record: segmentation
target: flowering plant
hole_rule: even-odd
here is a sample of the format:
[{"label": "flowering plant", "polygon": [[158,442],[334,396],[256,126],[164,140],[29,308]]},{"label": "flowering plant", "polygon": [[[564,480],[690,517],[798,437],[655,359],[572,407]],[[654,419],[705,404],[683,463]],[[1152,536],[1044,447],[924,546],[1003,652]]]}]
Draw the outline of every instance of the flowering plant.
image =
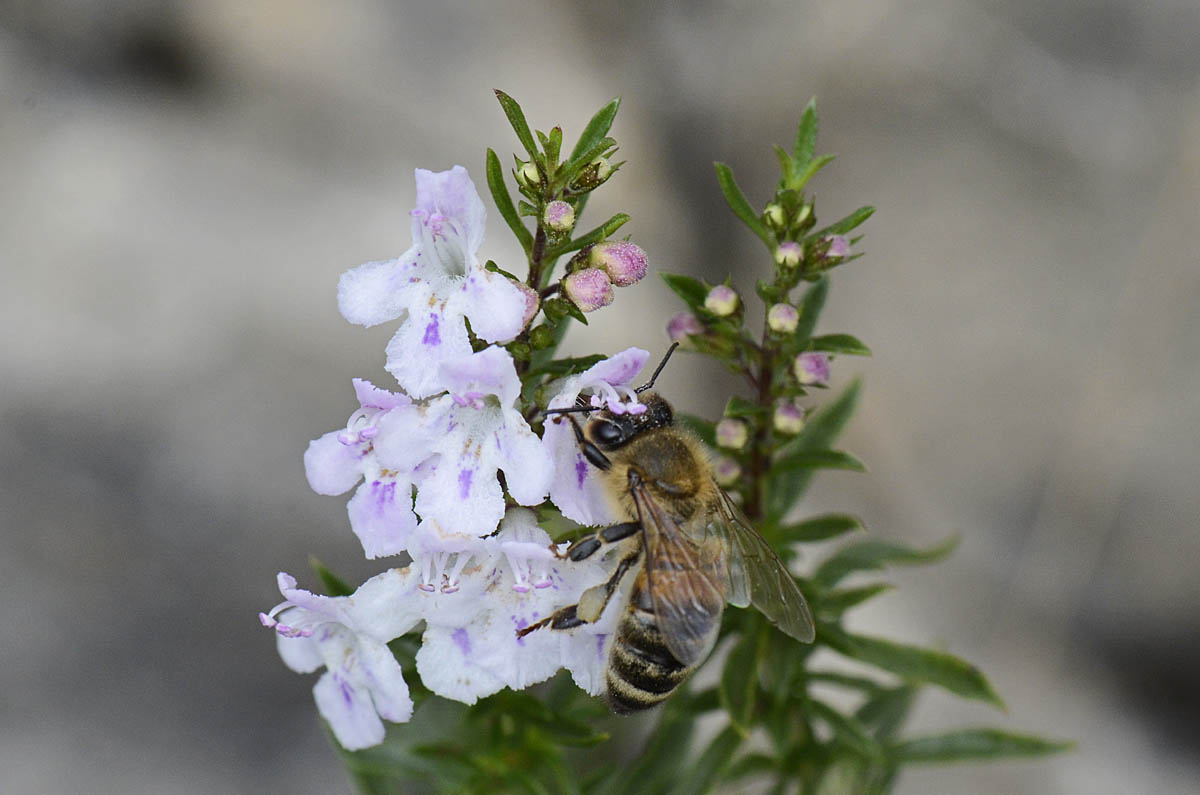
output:
[{"label": "flowering plant", "polygon": [[[615,100],[599,110],[564,157],[562,129],[533,132],[515,100],[496,92],[524,150],[510,172],[521,198],[514,204],[497,154],[487,150],[486,178],[494,204],[526,254],[524,279],[480,259],[486,210],[465,168],[417,172],[411,247],[397,259],[362,264],[341,276],[337,303],[346,320],[366,326],[397,321],[385,364],[401,391],[353,381],[357,404],[345,425],[311,442],[303,460],[311,488],[328,496],[349,493],[348,520],[367,558],[393,558],[391,567],[353,589],[319,564],[314,568],[326,594],[305,590],[286,572],[277,577],[283,601],[259,618],[274,631],[284,664],[300,673],[322,671],[313,689],[316,704],[359,787],[372,793],[417,780],[436,791],[703,792],[722,782],[757,780],[815,791],[885,791],[903,764],[1048,753],[1063,745],[987,728],[899,740],[900,725],[919,688],[929,683],[968,698],[1000,703],[982,673],[950,654],[855,634],[842,625],[847,610],[887,590],[879,583],[845,586],[847,576],[891,564],[934,561],[951,551],[952,541],[924,551],[875,540],[840,547],[798,581],[816,616],[816,644],[807,647],[774,630],[757,611],[726,610],[719,638],[723,670],[705,684],[685,684],[669,698],[639,755],[621,768],[597,764],[603,755],[573,756],[569,746],[603,746],[622,727],[599,702],[621,605],[613,604],[571,629],[525,632],[613,575],[614,555],[567,556],[567,539],[619,519],[570,423],[545,420],[545,410],[580,407],[636,416],[646,411],[634,386],[650,354],[640,348],[572,359],[555,356],[565,332],[647,275],[648,258],[640,246],[613,236],[630,219],[623,213],[576,235],[589,195],[613,176]],[[862,256],[850,234],[873,212],[867,207],[820,229],[805,187],[830,157],[815,157],[816,110],[804,110],[793,150],[777,149],[783,174],[776,194],[761,212],[752,209],[725,165],[717,164],[718,182],[732,210],[767,245],[774,267],[755,289],[765,305],[760,335],[746,330],[746,303],[731,281],[713,286],[680,274],[663,277],[688,307],[668,322],[667,334],[684,349],[708,355],[747,380],[751,397],[732,397],[718,423],[680,414],[678,420],[715,451],[713,473],[790,566],[798,544],[829,540],[860,528],[855,517],[834,513],[795,521],[792,511],[818,469],[862,470],[859,460],[832,446],[851,414],[860,387],[855,381],[830,401],[815,398],[833,379],[835,357],[870,353],[850,334],[813,335],[833,268]],[[854,675],[812,661],[817,647],[877,667],[878,676]],[[715,736],[693,743],[698,716],[718,710],[724,718]],[[818,691],[824,686],[850,691],[856,706],[846,713]],[[537,695],[526,688],[552,679]]]}]

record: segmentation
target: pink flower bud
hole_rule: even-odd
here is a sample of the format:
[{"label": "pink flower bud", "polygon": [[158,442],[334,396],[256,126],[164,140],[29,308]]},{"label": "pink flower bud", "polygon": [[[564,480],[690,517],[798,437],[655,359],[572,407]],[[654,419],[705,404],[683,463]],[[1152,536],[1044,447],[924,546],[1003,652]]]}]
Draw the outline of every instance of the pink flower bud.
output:
[{"label": "pink flower bud", "polygon": [[803,257],[803,248],[800,243],[793,241],[783,241],[776,249],[774,256],[775,262],[779,265],[790,268],[794,267],[799,264]]},{"label": "pink flower bud", "polygon": [[523,316],[522,329],[527,328],[538,312],[540,305],[540,298],[538,292],[522,282],[510,280],[522,293],[525,298],[525,312]]},{"label": "pink flower bud", "polygon": [[543,216],[543,221],[548,228],[557,234],[564,234],[571,231],[575,223],[575,212],[569,203],[559,200],[555,200],[546,205]]},{"label": "pink flower bud", "polygon": [[749,429],[746,423],[740,420],[731,418],[724,418],[717,423],[715,431],[715,443],[720,447],[737,450],[743,448],[748,440]]},{"label": "pink flower bud", "polygon": [[846,237],[842,235],[834,235],[826,238],[829,244],[829,246],[826,252],[826,256],[833,257],[841,257],[846,256],[849,252],[849,243]]},{"label": "pink flower bud", "polygon": [[823,386],[827,384],[830,376],[829,358],[824,353],[807,352],[797,355],[794,364],[794,372],[800,384],[805,386],[814,385]]},{"label": "pink flower bud", "polygon": [[799,313],[795,307],[786,303],[779,303],[771,306],[768,311],[767,320],[770,329],[779,333],[791,333],[795,331],[798,325]]},{"label": "pink flower bud", "polygon": [[696,335],[704,333],[705,329],[698,319],[692,314],[688,312],[682,312],[672,316],[667,325],[667,332],[669,337],[673,342],[686,343],[690,335]]},{"label": "pink flower bud", "polygon": [[614,296],[612,284],[608,275],[602,269],[586,268],[568,275],[562,282],[562,288],[567,297],[583,312],[590,312],[612,303]]},{"label": "pink flower bud", "polygon": [[714,476],[718,484],[724,487],[729,487],[735,485],[741,476],[742,472],[740,465],[734,460],[724,456],[719,456],[716,460],[713,468]]},{"label": "pink flower bud", "polygon": [[647,271],[647,259],[643,250],[633,243],[620,241],[608,241],[593,246],[589,255],[589,265],[594,268],[599,268],[605,271],[616,286],[621,287],[632,285],[643,278]]},{"label": "pink flower bud", "polygon": [[737,310],[739,303],[739,296],[733,289],[726,285],[717,285],[711,289],[706,297],[704,307],[715,315],[723,317],[731,315]]},{"label": "pink flower bud", "polygon": [[792,435],[799,433],[804,428],[804,410],[792,402],[781,402],[774,411],[773,422],[775,430],[781,434]]}]

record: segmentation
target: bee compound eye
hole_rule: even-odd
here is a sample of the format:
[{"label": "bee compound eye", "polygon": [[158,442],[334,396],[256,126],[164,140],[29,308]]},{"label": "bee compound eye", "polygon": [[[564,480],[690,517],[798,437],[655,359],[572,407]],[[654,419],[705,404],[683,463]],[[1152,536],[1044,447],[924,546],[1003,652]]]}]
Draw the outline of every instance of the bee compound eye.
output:
[{"label": "bee compound eye", "polygon": [[618,443],[622,437],[622,433],[620,428],[616,424],[606,420],[597,420],[591,433],[598,444],[605,445],[610,445]]}]

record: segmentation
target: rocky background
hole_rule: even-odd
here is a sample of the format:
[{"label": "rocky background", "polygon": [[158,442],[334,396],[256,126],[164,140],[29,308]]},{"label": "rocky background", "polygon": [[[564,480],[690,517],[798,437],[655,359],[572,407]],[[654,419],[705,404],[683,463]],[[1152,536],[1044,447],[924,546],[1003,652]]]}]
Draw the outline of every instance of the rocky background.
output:
[{"label": "rocky background", "polygon": [[[945,647],[979,664],[1008,702],[1007,714],[931,692],[920,701],[913,730],[991,723],[1079,741],[1076,753],[1027,763],[910,770],[898,792],[1194,792],[1200,781],[1200,577],[1200,488],[1200,257],[1200,7],[1192,0],[943,1],[634,3],[474,2],[0,1],[0,602],[0,791],[27,793],[342,792],[347,786],[314,712],[307,679],[286,671],[255,614],[278,601],[273,574],[282,568],[309,582],[308,553],[359,580],[381,567],[363,561],[339,500],[310,493],[299,458],[308,440],[341,423],[354,407],[351,377],[380,378],[388,330],[351,327],[336,313],[335,280],[345,268],[408,248],[413,168],[467,165],[481,186],[484,147],[517,148],[490,90],[504,87],[542,129],[561,121],[569,138],[612,95],[625,98],[614,130],[629,164],[588,208],[593,220],[621,210],[655,267],[751,286],[763,259],[756,241],[723,206],[710,163],[729,161],[754,202],[767,197],[776,175],[770,144],[788,142],[806,99],[819,95],[823,127],[818,149],[842,156],[814,182],[823,219],[874,203],[863,259],[837,272],[824,330],[854,332],[874,348],[874,359],[835,362],[835,388],[863,372],[867,395],[845,446],[870,464],[870,475],[825,474],[810,508],[859,512],[875,535],[927,545],[957,532],[962,546],[947,564],[891,575],[900,591],[860,612],[857,629]],[[649,278],[569,341],[575,351],[665,347],[664,321],[677,306],[665,286]],[[663,375],[662,388],[691,412],[716,413],[733,384],[698,359],[681,358]],[[509,268],[519,251],[495,216],[483,252]]]}]

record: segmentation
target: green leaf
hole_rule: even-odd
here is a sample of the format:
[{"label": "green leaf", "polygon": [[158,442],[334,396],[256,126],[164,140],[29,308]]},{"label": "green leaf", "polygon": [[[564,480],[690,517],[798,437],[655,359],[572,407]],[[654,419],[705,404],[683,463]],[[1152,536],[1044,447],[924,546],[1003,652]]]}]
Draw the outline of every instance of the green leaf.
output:
[{"label": "green leaf", "polygon": [[984,701],[1003,708],[1003,703],[983,674],[969,663],[949,653],[899,643],[885,639],[847,633],[832,625],[823,623],[817,632],[829,646],[843,655],[871,664],[915,682],[925,682],[938,686],[963,697]]},{"label": "green leaf", "polygon": [[1052,740],[1031,735],[1013,733],[995,729],[980,728],[961,730],[911,739],[892,746],[888,753],[899,762],[913,764],[976,761],[1042,756],[1070,750],[1075,746],[1072,742]]},{"label": "green leaf", "polygon": [[725,781],[732,782],[755,775],[760,775],[778,770],[778,762],[774,757],[761,753],[752,753],[741,757],[726,770],[724,777]]},{"label": "green leaf", "polygon": [[593,147],[608,134],[619,108],[620,100],[618,96],[602,107],[590,120],[583,131],[568,160],[574,160]]},{"label": "green leaf", "polygon": [[[608,153],[618,145],[613,138],[603,137],[587,149],[572,157],[565,165],[562,170],[563,178],[569,181],[577,177],[582,170],[594,160]],[[617,170],[617,166],[613,165],[613,171]]]},{"label": "green leaf", "polygon": [[552,261],[565,254],[602,241],[610,237],[624,224],[630,220],[630,216],[623,213],[618,213],[606,222],[580,237],[549,249],[546,255],[547,261]]},{"label": "green leaf", "polygon": [[486,172],[487,182],[495,204],[499,213],[513,232],[527,254],[532,250],[533,237],[529,230],[522,223],[513,203],[504,180],[503,172],[498,158],[494,150],[488,148],[486,156]]},{"label": "green leaf", "polygon": [[346,596],[355,592],[353,588],[324,565],[317,557],[310,555],[309,560],[310,567],[321,582],[325,594],[329,596]]},{"label": "green leaf", "polygon": [[831,729],[841,745],[868,759],[876,758],[883,755],[883,749],[855,718],[844,715],[832,707],[818,700],[810,700],[809,706],[813,714],[821,720]]},{"label": "green leaf", "polygon": [[783,527],[778,534],[779,541],[784,544],[800,542],[812,542],[830,539],[848,532],[862,528],[862,523],[857,517],[846,514],[824,514],[807,519],[800,522]]},{"label": "green leaf", "polygon": [[856,718],[871,731],[880,742],[887,742],[897,734],[910,713],[918,688],[912,685],[904,685],[899,687],[881,689],[861,705],[856,713]]},{"label": "green leaf", "polygon": [[855,588],[835,589],[822,595],[816,607],[820,612],[832,615],[840,615],[847,610],[881,594],[893,589],[893,585],[886,583],[877,583]]},{"label": "green leaf", "polygon": [[758,671],[761,658],[765,650],[764,634],[756,629],[741,637],[730,653],[724,665],[719,687],[719,696],[722,707],[728,712],[733,726],[744,737],[748,737],[752,727],[751,720],[754,713],[756,697],[759,686]]},{"label": "green leaf", "polygon": [[870,356],[871,352],[869,348],[855,337],[848,334],[830,334],[811,338],[805,346],[803,350],[853,355]]},{"label": "green leaf", "polygon": [[948,556],[958,544],[958,536],[951,536],[938,545],[922,550],[898,543],[876,540],[864,541],[842,547],[818,567],[813,579],[826,587],[834,585],[850,573],[865,570],[879,570],[890,564],[919,564],[936,562]]},{"label": "green leaf", "polygon": [[715,448],[715,423],[689,414],[681,413],[677,413],[675,416],[676,423],[686,428],[695,434],[707,445]]},{"label": "green leaf", "polygon": [[531,159],[537,159],[538,150],[532,133],[521,108],[518,103],[503,91],[496,89],[494,91],[513,129],[521,143],[528,153]]},{"label": "green leaf", "polygon": [[808,102],[803,112],[798,126],[796,138],[793,150],[793,156],[798,167],[803,168],[807,166],[812,159],[818,130],[818,117],[816,109],[816,98],[812,97]]},{"label": "green leaf", "polygon": [[558,160],[561,149],[562,139],[562,128],[556,125],[551,131],[543,145],[543,149],[546,155],[548,170],[558,165]]},{"label": "green leaf", "polygon": [[780,184],[784,188],[790,187],[794,178],[795,170],[795,163],[792,156],[780,146],[776,145],[774,149],[781,171],[781,180]]},{"label": "green leaf", "polygon": [[798,307],[799,311],[799,321],[794,338],[804,340],[811,336],[826,300],[829,288],[829,279],[823,276],[807,289]]},{"label": "green leaf", "polygon": [[689,308],[694,310],[702,307],[710,289],[709,287],[699,280],[689,276],[679,274],[663,273],[662,277],[670,289],[682,298]]},{"label": "green leaf", "polygon": [[581,372],[606,358],[602,353],[586,356],[564,358],[550,361],[532,368],[527,375],[548,375],[554,377],[561,377]]},{"label": "green leaf", "polygon": [[859,459],[843,451],[831,450],[815,450],[809,451],[802,450],[794,452],[785,459],[781,458],[772,463],[772,470],[782,472],[794,469],[838,469],[862,472],[866,472],[866,467]]},{"label": "green leaf", "polygon": [[[853,413],[861,387],[861,382],[855,379],[840,396],[814,413],[798,436],[783,446],[779,454],[780,459],[813,451],[828,449],[844,427]],[[781,471],[772,471],[768,477],[766,516],[770,526],[777,525],[802,495],[815,470],[808,468],[794,468]]]},{"label": "green leaf", "polygon": [[732,171],[729,166],[718,161],[715,165],[720,186],[728,204],[735,214],[770,248],[774,248],[775,243],[774,236],[762,222],[736,183]]},{"label": "green leaf", "polygon": [[799,189],[805,186],[818,171],[836,158],[836,155],[824,155],[812,159],[796,179],[793,188]]},{"label": "green leaf", "polygon": [[870,678],[831,671],[814,670],[806,674],[810,680],[829,684],[870,694],[876,693],[884,688],[880,683]]},{"label": "green leaf", "polygon": [[697,760],[686,769],[671,791],[673,795],[700,795],[711,791],[718,782],[720,775],[738,749],[742,741],[742,737],[734,727],[729,726],[717,735]]},{"label": "green leaf", "polygon": [[755,417],[761,413],[760,407],[756,403],[734,394],[727,402],[724,412],[724,416],[736,418]]},{"label": "green leaf", "polygon": [[806,241],[837,234],[845,234],[865,222],[874,212],[876,208],[869,206],[863,206],[842,219],[807,236]]}]

